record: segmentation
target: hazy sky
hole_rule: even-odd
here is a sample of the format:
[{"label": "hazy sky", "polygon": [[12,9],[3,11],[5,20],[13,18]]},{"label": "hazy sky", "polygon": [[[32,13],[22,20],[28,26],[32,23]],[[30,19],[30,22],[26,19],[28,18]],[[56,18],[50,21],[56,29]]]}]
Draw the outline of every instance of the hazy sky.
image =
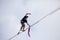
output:
[{"label": "hazy sky", "polygon": [[[7,40],[18,32],[21,26],[20,21],[25,14],[27,13],[31,13],[33,15],[29,16],[28,21],[28,23],[31,25],[38,20],[47,14],[60,7],[60,0],[0,0],[0,40]],[[37,24],[32,27],[31,30],[30,35],[31,33],[31,35],[30,39],[27,34],[27,31],[23,33],[12,39],[13,40],[60,40],[60,9],[58,10],[54,13],[51,15],[50,15],[41,21]],[[27,24],[26,27],[28,27]]]}]

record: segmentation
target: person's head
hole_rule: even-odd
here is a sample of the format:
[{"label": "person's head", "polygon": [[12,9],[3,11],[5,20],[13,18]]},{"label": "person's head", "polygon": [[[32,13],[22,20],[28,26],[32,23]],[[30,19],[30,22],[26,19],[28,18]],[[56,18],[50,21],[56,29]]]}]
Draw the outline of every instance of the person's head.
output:
[{"label": "person's head", "polygon": [[25,18],[28,18],[28,16],[25,16]]}]

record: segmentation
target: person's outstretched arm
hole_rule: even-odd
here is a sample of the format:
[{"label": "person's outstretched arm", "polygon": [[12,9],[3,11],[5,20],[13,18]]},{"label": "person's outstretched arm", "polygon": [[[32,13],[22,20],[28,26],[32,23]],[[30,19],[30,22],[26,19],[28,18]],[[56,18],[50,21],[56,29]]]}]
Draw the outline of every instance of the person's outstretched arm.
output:
[{"label": "person's outstretched arm", "polygon": [[30,26],[28,23],[26,24],[29,26]]},{"label": "person's outstretched arm", "polygon": [[24,16],[31,15],[31,13],[26,13],[26,15]]}]

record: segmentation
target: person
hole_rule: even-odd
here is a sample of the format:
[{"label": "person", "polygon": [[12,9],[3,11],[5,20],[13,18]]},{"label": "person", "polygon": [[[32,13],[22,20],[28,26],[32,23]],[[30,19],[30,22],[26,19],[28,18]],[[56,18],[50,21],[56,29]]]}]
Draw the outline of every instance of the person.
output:
[{"label": "person", "polygon": [[[27,21],[28,15],[31,15],[31,13],[26,13],[26,14],[21,20],[21,25],[22,25],[20,29],[20,31],[24,32],[25,30],[25,23],[29,26],[30,26]],[[18,33],[19,35],[19,32]]]},{"label": "person", "polygon": [[22,18],[21,23],[22,26],[21,27],[20,31],[24,32],[25,30],[24,31],[25,27],[25,23],[29,26],[30,26],[27,21],[28,15],[31,15],[31,13],[26,13],[26,15]]}]

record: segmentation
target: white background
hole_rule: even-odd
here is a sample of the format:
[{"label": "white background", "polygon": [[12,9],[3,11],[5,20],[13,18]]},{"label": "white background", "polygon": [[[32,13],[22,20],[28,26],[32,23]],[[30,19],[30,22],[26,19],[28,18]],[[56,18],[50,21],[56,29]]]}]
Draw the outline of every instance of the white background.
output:
[{"label": "white background", "polygon": [[[15,35],[19,30],[21,26],[20,21],[26,13],[31,13],[31,16],[29,16],[28,21],[29,24],[31,25],[38,20],[47,14],[60,7],[60,0],[0,0],[0,40],[7,40],[11,37]],[[58,10],[51,15],[50,15],[41,21],[37,24],[31,27],[31,33],[30,31],[31,37],[30,38],[28,37],[27,32],[27,31],[19,35],[12,39],[13,40],[60,40],[60,9]],[[28,27],[27,24],[26,27]]]}]

